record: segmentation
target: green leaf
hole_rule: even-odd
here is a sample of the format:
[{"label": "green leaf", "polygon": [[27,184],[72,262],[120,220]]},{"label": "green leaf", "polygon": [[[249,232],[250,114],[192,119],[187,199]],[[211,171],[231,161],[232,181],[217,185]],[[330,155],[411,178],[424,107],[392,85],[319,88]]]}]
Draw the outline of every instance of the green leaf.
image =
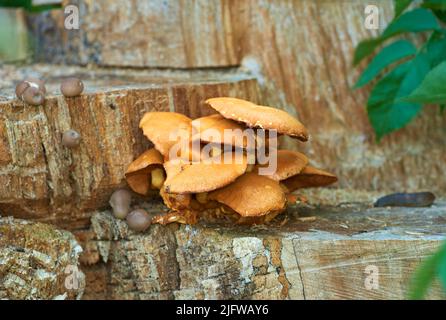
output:
[{"label": "green leaf", "polygon": [[416,50],[415,46],[407,40],[399,40],[383,48],[374,58],[368,66],[361,75],[359,79],[355,85],[355,89],[356,88],[362,87],[378,75],[384,68],[397,61],[401,59],[415,54]]},{"label": "green leaf", "polygon": [[441,248],[435,253],[431,256],[422,262],[415,272],[411,282],[409,286],[409,299],[414,300],[419,300],[424,298],[431,284],[439,272],[440,265],[443,265],[446,258],[446,246],[444,243]]},{"label": "green leaf", "polygon": [[430,9],[439,10],[446,10],[446,1],[442,0],[424,0],[422,6],[422,7]]},{"label": "green leaf", "polygon": [[408,123],[417,115],[422,106],[420,104],[397,101],[400,98],[406,96],[416,88],[429,70],[429,64],[424,56],[417,56],[416,58],[400,65],[383,77],[374,87],[368,99],[367,108],[369,119],[375,131],[377,140],[379,142],[384,135],[404,127]]},{"label": "green leaf", "polygon": [[26,8],[32,5],[32,0],[0,0],[0,7],[21,7]]},{"label": "green leaf", "polygon": [[446,31],[442,30],[443,31],[434,31],[426,43],[420,51],[421,54],[425,54],[431,65],[431,69],[433,68],[442,62],[446,60]]},{"label": "green leaf", "polygon": [[427,104],[439,104],[446,103],[446,60],[430,71],[426,76],[419,87],[407,97],[400,100],[405,102]]},{"label": "green leaf", "polygon": [[446,291],[446,254],[444,251],[440,259],[437,270],[438,275],[444,290]]},{"label": "green leaf", "polygon": [[402,33],[409,32],[419,32],[439,29],[440,27],[434,15],[429,9],[417,8],[401,15],[389,24],[380,37],[363,41],[358,44],[355,51],[353,64],[356,65],[363,59],[372,53],[376,47],[389,38]]},{"label": "green leaf", "polygon": [[23,8],[29,12],[33,12],[36,13],[50,10],[54,9],[58,9],[62,7],[61,4],[54,3],[52,4],[33,5],[32,0],[0,0],[0,7],[8,7]]},{"label": "green leaf", "polygon": [[411,11],[405,13],[395,20],[389,24],[383,33],[381,37],[385,39],[389,39],[388,38],[404,32],[418,32],[432,30],[436,30],[441,29],[435,17],[431,11],[422,8],[418,8]]},{"label": "green leaf", "polygon": [[433,11],[436,17],[443,22],[445,22],[446,24],[446,10],[435,10]]},{"label": "green leaf", "polygon": [[414,0],[394,0],[394,16],[395,18],[399,16],[413,1]]},{"label": "green leaf", "polygon": [[446,105],[442,105],[438,106],[440,107],[440,114],[443,114],[446,108]]}]

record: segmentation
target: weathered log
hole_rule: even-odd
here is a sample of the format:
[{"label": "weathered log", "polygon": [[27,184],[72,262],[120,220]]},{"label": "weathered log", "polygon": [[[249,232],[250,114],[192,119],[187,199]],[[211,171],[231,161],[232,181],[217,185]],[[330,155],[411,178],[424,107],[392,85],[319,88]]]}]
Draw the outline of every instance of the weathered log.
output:
[{"label": "weathered log", "polygon": [[[407,288],[410,278],[419,262],[439,246],[446,235],[446,202],[439,202],[431,208],[372,208],[373,199],[367,194],[353,194],[337,190],[331,196],[339,200],[349,201],[369,198],[368,202],[345,202],[339,206],[317,205],[298,205],[292,207],[270,225],[253,227],[197,224],[192,226],[176,225],[163,226],[155,225],[144,233],[135,233],[129,230],[125,222],[114,219],[109,211],[97,212],[92,217],[92,226],[90,230],[76,233],[79,239],[87,249],[82,258],[87,284],[84,299],[104,298],[109,299],[357,299],[404,299],[407,295]],[[138,204],[151,212],[161,212],[166,209],[158,202]],[[436,299],[445,297],[440,285],[435,283],[429,294],[429,298]],[[318,198],[317,192],[311,192],[307,194]]]},{"label": "weathered log", "polygon": [[[351,65],[354,48],[361,40],[376,34],[376,30],[367,30],[364,26],[364,9],[369,1],[310,1],[300,0],[278,1],[266,0],[232,1],[219,0],[205,1],[127,1],[68,1],[80,7],[80,30],[64,30],[63,25],[63,12],[51,14],[57,32],[35,32],[42,47],[51,47],[60,42],[62,55],[54,54],[44,56],[45,48],[37,52],[46,61],[62,61],[78,64],[95,64],[107,66],[160,67],[188,68],[216,66],[221,67],[241,65],[255,75],[265,93],[262,102],[296,112],[311,134],[310,144],[301,145],[287,139],[290,147],[303,149],[318,161],[314,165],[326,168],[340,177],[339,186],[359,189],[396,191],[426,189],[445,195],[446,180],[436,178],[443,173],[442,165],[446,160],[446,144],[443,129],[446,125],[446,117],[440,115],[435,108],[425,108],[417,119],[406,128],[385,138],[377,144],[365,110],[369,88],[355,91],[351,90],[359,74],[359,70],[353,70]],[[393,1],[387,0],[378,3],[381,30],[393,16]],[[60,34],[60,39],[54,39],[54,34]]]},{"label": "weathered log", "polygon": [[78,268],[78,259],[82,250],[72,234],[66,231],[58,230],[52,226],[8,217],[9,218],[0,218],[0,299],[80,299],[85,287],[85,276]]},{"label": "weathered log", "polygon": [[[144,112],[157,110],[182,112],[194,117],[212,112],[211,108],[204,105],[204,99],[216,96],[235,96],[261,102],[256,81],[246,74],[233,72],[166,71],[96,70],[55,66],[38,65],[19,69],[5,67],[3,83],[0,87],[0,212],[4,215],[13,215],[23,218],[31,218],[56,223],[71,229],[89,224],[89,211],[107,207],[109,197],[114,190],[125,185],[124,172],[133,159],[151,145],[137,126]],[[35,107],[26,105],[14,97],[15,82],[35,73],[48,81],[47,87],[48,93],[44,105]],[[77,75],[85,82],[86,92],[79,97],[67,98],[60,95],[58,87],[62,78],[71,75]],[[69,129],[76,129],[82,136],[80,146],[70,149],[61,144],[62,133]]]}]

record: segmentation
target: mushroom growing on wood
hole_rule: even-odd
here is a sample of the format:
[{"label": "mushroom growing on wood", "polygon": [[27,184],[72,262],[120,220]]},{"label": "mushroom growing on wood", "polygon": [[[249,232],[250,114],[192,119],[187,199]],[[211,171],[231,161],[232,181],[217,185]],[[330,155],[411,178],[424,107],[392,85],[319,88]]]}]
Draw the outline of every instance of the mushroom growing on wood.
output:
[{"label": "mushroom growing on wood", "polygon": [[22,97],[23,101],[30,105],[38,106],[43,104],[45,99],[44,94],[44,93],[37,88],[31,86],[27,88],[26,88],[22,94]]},{"label": "mushroom growing on wood", "polygon": [[[277,167],[273,174],[266,176],[272,179],[278,181],[284,180],[299,173],[307,166],[308,162],[308,158],[303,154],[295,151],[285,150],[277,150]],[[257,170],[262,167],[268,166],[268,164],[259,164],[255,166]]]},{"label": "mushroom growing on wood", "polygon": [[65,131],[62,136],[62,144],[67,147],[70,148],[71,148],[75,147],[79,145],[81,140],[81,135],[76,131],[72,129]]},{"label": "mushroom growing on wood", "polygon": [[130,229],[134,231],[140,232],[144,231],[151,225],[152,221],[152,216],[147,213],[148,212],[143,209],[136,209],[128,214],[126,218],[127,223]]},{"label": "mushroom growing on wood", "polygon": [[292,192],[296,190],[301,188],[320,187],[329,185],[336,182],[338,180],[336,176],[332,174],[322,170],[315,168],[311,166],[306,166],[300,173],[280,182],[287,188],[288,192]]},{"label": "mushroom growing on wood", "polygon": [[209,194],[209,198],[217,201],[229,207],[243,217],[257,217],[266,215],[272,213],[279,213],[285,209],[286,203],[286,196],[278,182],[263,176],[258,175],[254,173],[246,173],[240,177],[233,183],[223,188],[214,191]]},{"label": "mushroom growing on wood", "polygon": [[15,91],[17,98],[18,98],[28,104],[33,105],[42,105],[45,99],[46,90],[44,81],[40,79],[36,78],[28,78],[18,84],[17,85]]},{"label": "mushroom growing on wood", "polygon": [[131,195],[129,191],[124,189],[120,189],[118,190],[117,190],[112,194],[110,198],[109,203],[112,208],[113,214],[117,219],[125,219],[127,215],[130,211],[131,197]]},{"label": "mushroom growing on wood", "polygon": [[[185,167],[165,183],[166,191],[170,193],[201,193],[211,191],[224,186],[230,183],[245,172],[247,168],[247,157],[241,154],[238,159],[233,155],[232,162],[228,163],[223,162],[219,163],[208,163],[204,162],[194,163]],[[222,159],[226,156],[223,154]]]},{"label": "mushroom growing on wood", "polygon": [[191,133],[192,132],[191,119],[181,114],[172,112],[149,112],[144,115],[139,124],[139,126],[143,131],[144,135],[153,143],[155,147],[163,156],[168,157],[172,147],[183,139],[190,141]]},{"label": "mushroom growing on wood", "polygon": [[298,139],[302,141],[308,141],[308,136],[307,129],[294,117],[282,110],[270,107],[257,105],[251,102],[236,98],[222,97],[207,99],[206,103],[221,114],[225,118],[244,123],[249,127],[256,128],[261,128],[265,130],[275,130],[280,134],[284,134]]},{"label": "mushroom growing on wood", "polygon": [[66,97],[74,97],[79,95],[83,92],[84,88],[83,82],[80,79],[73,77],[65,79],[61,84],[60,89],[60,90],[62,94]]},{"label": "mushroom growing on wood", "polygon": [[125,174],[126,179],[128,184],[132,190],[139,194],[146,195],[152,186],[152,187],[159,190],[164,182],[163,159],[162,155],[155,149],[153,148],[146,151],[130,164]]},{"label": "mushroom growing on wood", "polygon": [[[145,136],[154,144],[154,148],[147,151],[135,160],[128,168],[125,175],[129,185],[135,191],[144,195],[152,188],[158,189],[165,204],[172,211],[152,217],[151,223],[167,224],[174,222],[194,224],[199,218],[210,222],[223,220],[239,223],[266,223],[285,210],[291,191],[303,187],[327,185],[337,180],[336,176],[308,166],[308,159],[303,153],[287,150],[277,150],[276,141],[270,139],[277,133],[291,136],[305,142],[309,137],[305,128],[298,120],[282,110],[264,106],[260,106],[245,100],[224,97],[208,99],[207,103],[220,113],[192,120],[182,114],[170,112],[149,112],[144,115],[139,124]],[[147,222],[145,214],[139,213],[134,220]],[[130,225],[134,214],[127,216]],[[269,136],[265,141],[259,132]],[[274,158],[277,151],[277,166]],[[264,129],[258,131],[252,128]]]},{"label": "mushroom growing on wood", "polygon": [[17,84],[15,92],[17,97],[17,98],[22,99],[21,97],[27,87],[34,87],[40,90],[43,94],[44,96],[46,93],[46,89],[44,80],[36,78],[29,77]]},{"label": "mushroom growing on wood", "polygon": [[197,133],[194,138],[198,137],[203,142],[230,145],[241,148],[246,148],[248,144],[247,139],[240,135],[246,128],[245,126],[232,120],[224,118],[222,115],[218,114],[207,116],[192,120],[192,126]]}]

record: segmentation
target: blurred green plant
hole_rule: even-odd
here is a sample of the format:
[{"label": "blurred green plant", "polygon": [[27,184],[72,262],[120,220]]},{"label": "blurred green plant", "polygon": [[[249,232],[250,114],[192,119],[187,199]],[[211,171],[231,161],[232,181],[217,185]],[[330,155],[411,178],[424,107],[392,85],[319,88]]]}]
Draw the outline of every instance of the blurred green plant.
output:
[{"label": "blurred green plant", "polygon": [[38,5],[33,5],[32,0],[0,0],[0,7],[19,8],[24,8],[26,11],[31,12],[40,12],[58,8],[62,8],[60,3],[53,3]]},{"label": "blurred green plant", "polygon": [[418,48],[407,39],[398,39],[383,47],[374,57],[362,73],[354,87],[356,89],[374,81],[367,104],[368,117],[375,131],[377,142],[385,135],[402,128],[410,122],[421,110],[424,104],[440,104],[440,110],[444,112],[446,101],[446,87],[442,81],[446,80],[446,29],[443,24],[446,20],[446,0],[423,0],[416,8],[408,9],[413,0],[394,0],[395,15],[393,19],[385,29],[378,37],[360,42],[355,51],[353,65],[357,66],[363,59],[374,53],[377,48],[389,39],[399,35],[424,32],[428,32],[430,37]]},{"label": "blurred green plant", "polygon": [[424,261],[417,270],[413,276],[412,280],[409,287],[409,294],[408,298],[414,300],[418,300],[423,299],[426,295],[431,285],[436,278],[438,278],[443,286],[444,290],[446,290],[446,242],[439,248],[440,249]]},{"label": "blurred green plant", "polygon": [[[22,9],[29,13],[37,13],[49,10],[61,8],[61,4],[54,0],[45,1],[47,4],[33,5],[33,1],[31,0],[0,0],[0,63],[7,62],[21,62],[31,57],[33,42],[32,35],[28,32],[23,12],[14,9]],[[45,3],[41,1],[37,2],[35,1],[34,3]]]}]

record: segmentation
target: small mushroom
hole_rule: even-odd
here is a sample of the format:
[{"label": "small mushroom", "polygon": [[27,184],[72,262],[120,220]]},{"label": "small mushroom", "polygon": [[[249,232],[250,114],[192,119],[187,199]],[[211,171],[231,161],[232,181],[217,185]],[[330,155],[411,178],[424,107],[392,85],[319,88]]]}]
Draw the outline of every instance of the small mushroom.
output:
[{"label": "small mushroom", "polygon": [[60,90],[62,94],[66,97],[73,97],[78,96],[83,92],[84,88],[83,82],[79,79],[74,77],[64,79],[60,86]]},{"label": "small mushroom", "polygon": [[32,86],[28,86],[23,92],[21,96],[23,101],[28,104],[36,106],[38,105],[42,105],[44,102],[45,98],[44,94],[41,90],[36,87]]},{"label": "small mushroom", "polygon": [[208,200],[207,197],[208,199],[208,193],[206,192],[202,193],[197,193],[196,196],[197,201],[202,204],[206,204]]},{"label": "small mushroom", "polygon": [[64,132],[62,138],[62,144],[67,147],[70,148],[72,148],[77,146],[80,144],[81,136],[76,130],[71,129]]},{"label": "small mushroom", "polygon": [[278,182],[263,176],[258,175],[254,173],[246,173],[240,177],[233,183],[225,187],[209,193],[208,198],[219,202],[229,207],[243,217],[255,217],[267,215],[267,214],[280,212],[284,210],[286,205],[286,197],[284,192]]},{"label": "small mushroom", "polygon": [[336,176],[332,174],[322,170],[315,168],[311,166],[306,166],[300,173],[280,182],[287,188],[288,192],[292,192],[298,189],[303,188],[320,187],[329,185],[336,182],[338,180]]},{"label": "small mushroom", "polygon": [[30,93],[34,93],[40,90],[41,96],[45,97],[46,91],[45,84],[43,80],[36,78],[27,78],[17,84],[15,91],[17,98],[24,101],[25,100],[23,96],[25,92],[25,90],[31,87],[38,90],[34,90]]},{"label": "small mushroom", "polygon": [[130,229],[134,231],[140,232],[144,231],[150,226],[152,221],[152,217],[143,209],[136,209],[129,213],[126,218],[127,223]]},{"label": "small mushroom", "polygon": [[23,98],[22,96],[24,92],[30,85],[29,83],[25,81],[21,81],[21,82],[17,84],[15,91],[15,93],[18,99],[23,100]]},{"label": "small mushroom", "polygon": [[[158,189],[160,189],[164,182],[164,175],[162,167],[163,163],[163,157],[156,149],[152,148],[142,154],[129,165],[125,174],[126,179],[128,184],[132,190],[139,194],[146,195],[150,189],[152,180],[152,186]],[[158,168],[161,171],[156,171],[152,176],[151,172]]]},{"label": "small mushroom", "polygon": [[163,156],[168,157],[171,148],[183,139],[190,142],[191,132],[192,132],[191,119],[182,114],[171,112],[147,112],[140,121],[139,126],[143,131],[144,135],[153,143],[155,147]]},{"label": "small mushroom", "polygon": [[265,106],[261,106],[245,100],[235,98],[223,97],[207,99],[206,103],[221,114],[225,118],[244,123],[249,127],[256,128],[261,128],[267,130],[276,130],[280,134],[285,134],[303,141],[308,141],[308,135],[307,130],[300,121],[286,112],[279,109]]},{"label": "small mushroom", "polygon": [[130,211],[131,197],[131,195],[129,191],[124,189],[119,189],[114,192],[111,196],[109,202],[110,206],[111,206],[113,211],[113,215],[118,219],[125,219],[127,215]]},{"label": "small mushroom", "polygon": [[165,176],[164,171],[162,168],[156,168],[151,171],[151,183],[153,187],[157,189],[161,189],[165,180]]}]

